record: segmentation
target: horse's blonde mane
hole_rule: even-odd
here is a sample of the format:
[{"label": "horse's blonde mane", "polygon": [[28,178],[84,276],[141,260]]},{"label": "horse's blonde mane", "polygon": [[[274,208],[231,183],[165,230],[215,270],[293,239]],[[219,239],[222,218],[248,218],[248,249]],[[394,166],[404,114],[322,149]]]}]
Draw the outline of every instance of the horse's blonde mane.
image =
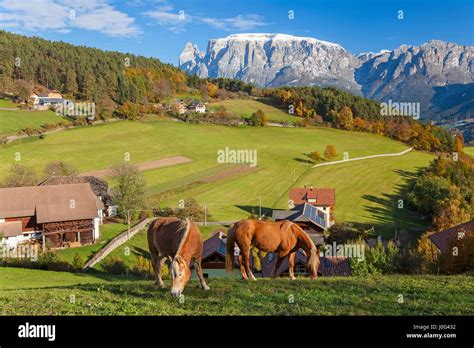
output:
[{"label": "horse's blonde mane", "polygon": [[176,255],[177,256],[179,255],[189,234],[191,225],[189,219],[188,219],[181,221],[180,226],[179,225],[180,229],[185,229],[181,239],[179,243]]}]

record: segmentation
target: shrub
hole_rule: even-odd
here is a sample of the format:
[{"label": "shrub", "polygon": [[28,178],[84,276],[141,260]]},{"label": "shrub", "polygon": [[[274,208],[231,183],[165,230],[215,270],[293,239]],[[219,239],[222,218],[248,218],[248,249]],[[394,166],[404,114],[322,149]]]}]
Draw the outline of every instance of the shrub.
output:
[{"label": "shrub", "polygon": [[133,267],[132,272],[135,276],[136,275],[145,279],[153,279],[154,275],[154,272],[152,264],[150,260],[143,257],[144,256],[139,256],[134,266]]},{"label": "shrub", "polygon": [[307,156],[311,159],[313,163],[317,163],[325,161],[324,160],[324,159],[318,151],[316,151],[309,153]]},{"label": "shrub", "polygon": [[82,270],[84,266],[84,262],[81,256],[77,253],[75,253],[72,263],[72,268],[77,271],[82,271]]},{"label": "shrub", "polygon": [[48,250],[41,253],[38,258],[38,268],[46,270],[57,271],[71,271],[71,265],[66,261],[61,259],[55,251]]},{"label": "shrub", "polygon": [[348,224],[343,224],[339,223],[333,225],[328,231],[328,235],[326,239],[327,243],[331,244],[335,242],[339,244],[343,244],[349,241],[354,240],[360,239],[365,237],[365,233],[362,229],[357,229]]},{"label": "shrub", "polygon": [[248,124],[253,126],[264,127],[267,125],[268,121],[268,117],[263,111],[259,109],[254,113],[251,116],[248,121]]},{"label": "shrub", "polygon": [[127,267],[122,259],[118,257],[110,257],[112,258],[107,258],[103,261],[102,266],[103,270],[107,272],[108,273],[116,275],[123,275],[128,274],[128,267]]}]

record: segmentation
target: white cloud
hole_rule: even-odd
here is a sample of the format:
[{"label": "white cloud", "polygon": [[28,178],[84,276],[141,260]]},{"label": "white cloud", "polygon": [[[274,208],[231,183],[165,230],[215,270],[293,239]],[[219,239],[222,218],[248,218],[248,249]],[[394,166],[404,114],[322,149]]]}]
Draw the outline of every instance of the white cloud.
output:
[{"label": "white cloud", "polygon": [[106,0],[32,0],[28,1],[8,0],[0,0],[0,26],[5,28],[10,27],[20,27],[26,31],[50,30],[63,33],[67,33],[73,28],[78,28],[101,32],[109,36],[137,36],[141,31],[134,23],[134,19],[126,14],[117,10],[106,2]]},{"label": "white cloud", "polygon": [[156,20],[159,25],[163,26],[167,26],[170,31],[179,32],[185,31],[185,25],[189,22],[207,25],[216,29],[220,29],[229,31],[242,30],[250,30],[259,27],[268,25],[260,15],[252,14],[239,15],[235,17],[225,18],[220,18],[206,17],[188,14],[181,10],[175,10],[171,4],[165,1],[163,1],[155,10],[144,12],[141,14]]},{"label": "white cloud", "polygon": [[249,14],[247,15],[239,15],[235,17],[229,18],[221,18],[223,19],[215,18],[201,18],[201,22],[209,25],[217,29],[232,30],[248,30],[256,28],[262,26],[268,25],[268,23],[264,22],[264,18],[261,16],[253,14]]}]

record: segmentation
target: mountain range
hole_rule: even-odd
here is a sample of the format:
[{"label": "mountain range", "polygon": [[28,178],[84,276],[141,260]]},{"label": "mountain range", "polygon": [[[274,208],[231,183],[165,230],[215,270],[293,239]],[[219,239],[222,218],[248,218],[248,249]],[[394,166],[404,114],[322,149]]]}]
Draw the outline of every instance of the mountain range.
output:
[{"label": "mountain range", "polygon": [[371,52],[354,55],[338,44],[307,37],[299,37],[283,34],[236,34],[223,38],[209,40],[206,52],[199,50],[197,46],[188,42],[179,58],[179,67],[186,72],[200,76],[213,78],[220,77],[235,78],[264,87],[293,86],[334,86],[378,101],[409,102],[420,103],[421,118],[437,120],[443,119],[456,120],[474,117],[474,46],[464,46],[437,40],[432,40],[418,46],[403,45],[393,50],[386,50],[376,53]]}]

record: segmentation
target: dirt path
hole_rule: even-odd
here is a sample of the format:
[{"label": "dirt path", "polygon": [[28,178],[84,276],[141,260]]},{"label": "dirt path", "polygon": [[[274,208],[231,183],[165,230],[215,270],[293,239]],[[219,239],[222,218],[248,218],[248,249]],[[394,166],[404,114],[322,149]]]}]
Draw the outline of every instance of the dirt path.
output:
[{"label": "dirt path", "polygon": [[382,157],[386,157],[401,156],[413,150],[413,147],[410,147],[410,148],[398,153],[384,154],[373,155],[354,158],[349,159],[323,163],[317,164],[312,167],[313,168],[330,165],[348,162],[374,158]]},{"label": "dirt path", "polygon": [[[192,159],[184,156],[175,156],[171,157],[135,164],[132,165],[140,171],[160,168],[164,167],[173,166],[179,164],[192,162]],[[106,177],[108,174],[110,169],[103,169],[81,173],[81,175],[87,176],[85,175],[93,176],[101,178]]]},{"label": "dirt path", "polygon": [[257,170],[257,168],[255,167],[251,167],[248,165],[239,165],[237,166],[233,166],[215,174],[206,177],[198,181],[201,181],[207,183],[211,183],[225,179],[229,177],[231,177],[239,175]]}]

